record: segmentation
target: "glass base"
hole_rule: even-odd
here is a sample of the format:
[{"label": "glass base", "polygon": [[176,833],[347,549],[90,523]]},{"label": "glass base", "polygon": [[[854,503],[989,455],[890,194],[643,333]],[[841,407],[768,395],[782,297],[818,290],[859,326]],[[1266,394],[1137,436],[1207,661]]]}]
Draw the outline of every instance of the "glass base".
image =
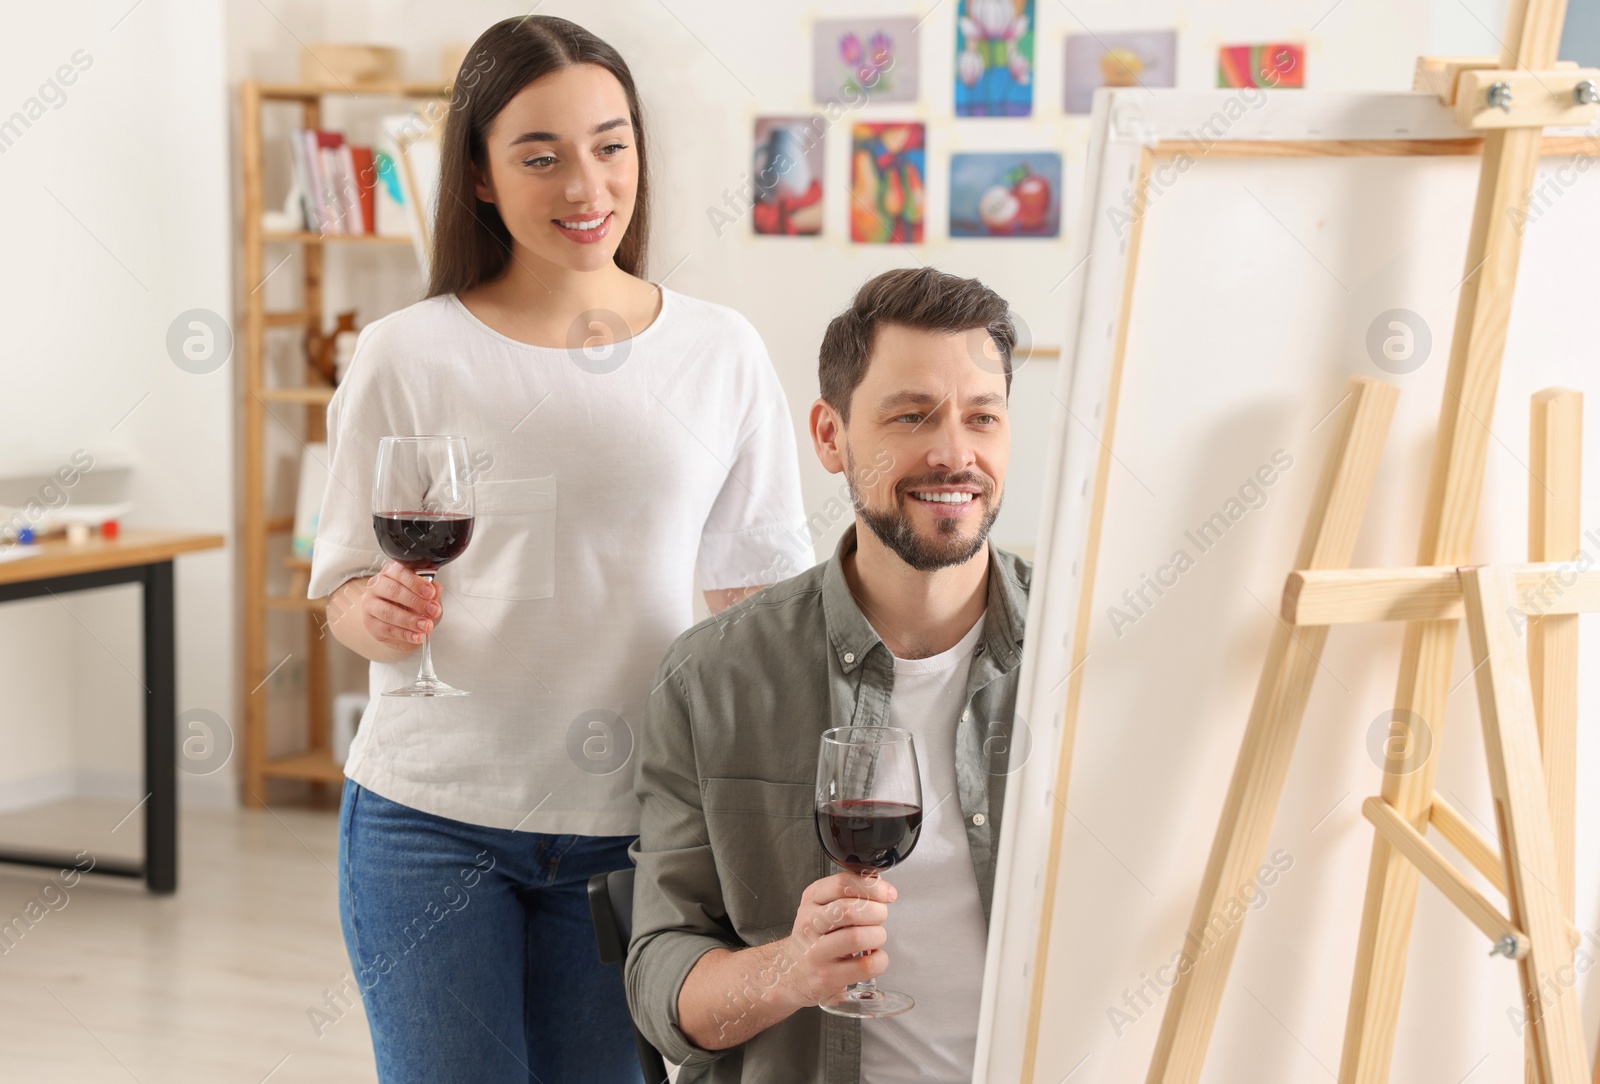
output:
[{"label": "glass base", "polygon": [[909,1010],[916,1004],[910,995],[892,990],[874,989],[859,990],[853,988],[837,1003],[819,1005],[824,1011],[837,1015],[860,1018],[874,1018],[896,1016]]},{"label": "glass base", "polygon": [[442,681],[436,679],[429,681],[420,679],[413,684],[396,689],[386,691],[381,695],[392,697],[449,697],[470,695],[469,691],[453,687]]}]

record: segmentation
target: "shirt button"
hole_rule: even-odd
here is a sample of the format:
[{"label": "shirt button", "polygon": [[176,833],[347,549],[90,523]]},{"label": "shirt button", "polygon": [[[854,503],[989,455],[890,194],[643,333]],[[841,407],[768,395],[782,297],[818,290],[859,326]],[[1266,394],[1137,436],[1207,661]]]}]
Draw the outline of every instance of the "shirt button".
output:
[{"label": "shirt button", "polygon": [[853,652],[846,652],[844,656],[844,660],[846,664],[852,664],[855,660],[855,656]]},{"label": "shirt button", "polygon": [[986,822],[986,816],[982,813],[973,814],[972,823],[976,826],[983,826]]}]

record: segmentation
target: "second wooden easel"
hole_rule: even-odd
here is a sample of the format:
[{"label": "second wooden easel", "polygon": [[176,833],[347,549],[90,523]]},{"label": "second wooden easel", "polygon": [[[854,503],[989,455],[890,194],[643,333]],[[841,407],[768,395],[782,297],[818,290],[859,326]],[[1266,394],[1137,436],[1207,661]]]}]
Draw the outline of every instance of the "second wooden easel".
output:
[{"label": "second wooden easel", "polygon": [[[1529,1018],[1529,1081],[1577,1084],[1588,1076],[1575,998],[1556,975],[1572,959],[1573,819],[1577,613],[1600,609],[1600,581],[1553,563],[1573,559],[1579,546],[1580,395],[1555,388],[1534,397],[1529,559],[1521,570],[1457,570],[1469,560],[1521,248],[1516,210],[1525,217],[1544,125],[1592,121],[1598,73],[1556,66],[1565,0],[1511,0],[1499,58],[1423,58],[1417,87],[1435,91],[1465,126],[1488,130],[1415,569],[1347,570],[1397,393],[1378,380],[1356,379],[1285,593],[1283,624],[1275,629],[1190,926],[1196,937],[1264,853],[1329,624],[1357,621],[1406,620],[1394,715],[1403,739],[1420,720],[1432,737],[1433,755],[1385,771],[1381,794],[1363,807],[1376,829],[1340,1072],[1340,1084],[1384,1084],[1389,1075],[1419,874],[1425,873],[1494,940],[1498,950],[1516,959]],[[1499,853],[1435,795],[1434,782],[1459,620],[1468,618],[1500,839]],[[1238,936],[1237,924],[1180,976],[1169,997],[1147,1084],[1193,1084],[1198,1081]],[[1431,824],[1509,899],[1503,916],[1439,855],[1421,834]],[[1508,610],[1527,607],[1520,588],[1545,599],[1528,625],[1528,662],[1521,662]]]}]

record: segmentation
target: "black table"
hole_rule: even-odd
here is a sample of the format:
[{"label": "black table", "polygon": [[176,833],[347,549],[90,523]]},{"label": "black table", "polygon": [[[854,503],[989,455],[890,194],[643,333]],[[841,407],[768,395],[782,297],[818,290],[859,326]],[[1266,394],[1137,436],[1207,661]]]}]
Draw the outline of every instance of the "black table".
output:
[{"label": "black table", "polygon": [[[58,540],[38,543],[36,556],[0,563],[0,603],[135,582],[143,585],[144,709],[145,848],[143,861],[97,859],[91,872],[144,879],[151,893],[173,893],[177,885],[177,784],[175,620],[173,558],[181,553],[220,547],[225,543],[221,535],[142,531],[125,531],[116,541],[93,540],[77,547]],[[60,868],[76,866],[77,856],[0,846],[0,863]]]}]

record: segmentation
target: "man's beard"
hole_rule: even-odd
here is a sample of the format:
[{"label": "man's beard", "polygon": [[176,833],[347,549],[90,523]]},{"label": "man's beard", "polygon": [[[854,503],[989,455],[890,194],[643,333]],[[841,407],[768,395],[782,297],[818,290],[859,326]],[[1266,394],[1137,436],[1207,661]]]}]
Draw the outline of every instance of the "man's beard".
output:
[{"label": "man's beard", "polygon": [[[919,571],[928,572],[965,563],[982,549],[1000,509],[999,501],[994,499],[993,483],[985,477],[969,472],[930,475],[916,479],[914,484],[904,480],[896,485],[893,505],[883,510],[868,507],[857,487],[854,457],[847,445],[847,486],[856,511],[878,539],[908,565]],[[938,538],[929,542],[919,535],[901,501],[916,499],[908,496],[910,491],[923,487],[968,484],[978,486],[987,511],[971,539],[961,537],[959,518],[941,517],[933,521]]]}]

